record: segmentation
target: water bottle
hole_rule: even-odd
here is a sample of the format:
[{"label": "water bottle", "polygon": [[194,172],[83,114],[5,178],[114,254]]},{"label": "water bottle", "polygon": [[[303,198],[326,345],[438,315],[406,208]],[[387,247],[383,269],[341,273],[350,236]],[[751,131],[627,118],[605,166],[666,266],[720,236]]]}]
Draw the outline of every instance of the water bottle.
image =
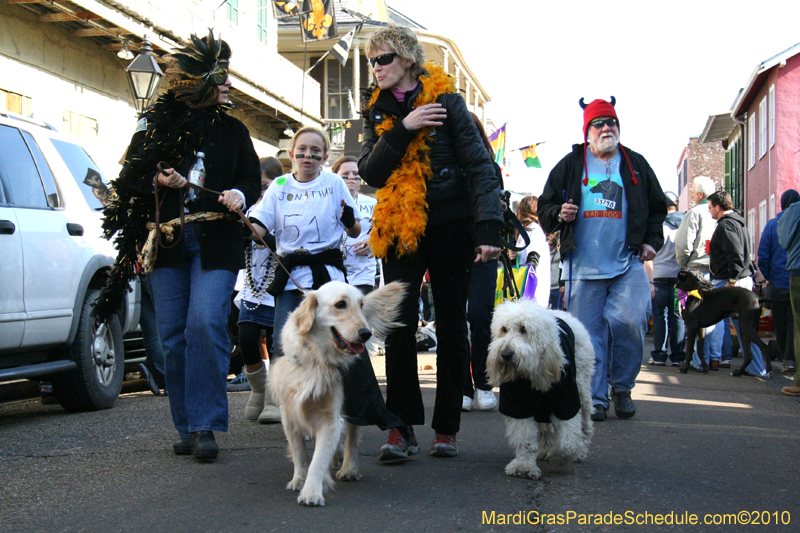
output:
[{"label": "water bottle", "polygon": [[[205,156],[203,152],[198,152],[196,160],[189,171],[187,178],[189,183],[202,187],[204,187],[206,175],[204,164],[204,158]],[[192,204],[196,202],[198,197],[198,191],[190,186],[186,194],[185,203],[188,204]]]}]

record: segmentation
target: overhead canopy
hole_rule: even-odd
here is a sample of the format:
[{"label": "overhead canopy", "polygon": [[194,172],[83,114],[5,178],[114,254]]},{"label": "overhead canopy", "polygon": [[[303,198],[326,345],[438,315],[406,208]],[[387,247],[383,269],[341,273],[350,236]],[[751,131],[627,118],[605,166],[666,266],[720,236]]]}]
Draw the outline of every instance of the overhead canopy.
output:
[{"label": "overhead canopy", "polygon": [[714,115],[709,116],[707,122],[698,142],[703,143],[721,141],[727,140],[736,127],[737,124],[732,117],[730,112]]}]

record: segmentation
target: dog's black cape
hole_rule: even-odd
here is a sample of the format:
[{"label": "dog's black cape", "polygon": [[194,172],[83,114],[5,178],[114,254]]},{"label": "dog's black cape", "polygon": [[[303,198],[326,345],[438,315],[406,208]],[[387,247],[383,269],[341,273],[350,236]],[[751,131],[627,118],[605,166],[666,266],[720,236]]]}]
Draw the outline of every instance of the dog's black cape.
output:
[{"label": "dog's black cape", "polygon": [[518,419],[525,419],[533,417],[537,423],[551,423],[551,414],[562,420],[568,420],[577,415],[581,408],[576,379],[575,354],[575,340],[573,332],[566,322],[557,318],[560,331],[560,344],[567,361],[563,369],[560,381],[554,384],[545,392],[533,388],[531,381],[527,379],[521,378],[511,382],[500,385],[499,410],[503,415]]},{"label": "dog's black cape", "polygon": [[387,408],[376,377],[367,351],[365,350],[349,368],[344,372],[345,418],[351,423],[358,426],[376,425],[383,431],[392,428],[400,428],[406,425],[401,419]]}]

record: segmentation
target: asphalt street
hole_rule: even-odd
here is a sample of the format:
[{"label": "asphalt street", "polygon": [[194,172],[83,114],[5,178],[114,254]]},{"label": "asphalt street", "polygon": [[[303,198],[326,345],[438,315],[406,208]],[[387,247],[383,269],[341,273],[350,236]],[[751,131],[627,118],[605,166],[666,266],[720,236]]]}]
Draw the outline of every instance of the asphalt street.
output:
[{"label": "asphalt street", "polygon": [[[171,446],[174,437],[167,400],[145,391],[143,382],[128,384],[113,410],[71,415],[57,405],[42,405],[37,399],[0,404],[0,527],[7,532],[198,532],[343,531],[488,532],[511,531],[799,531],[800,400],[779,393],[790,380],[777,372],[770,381],[731,377],[728,372],[679,374],[676,368],[647,366],[648,345],[634,396],[638,411],[632,420],[615,419],[612,407],[608,421],[597,423],[588,461],[560,469],[542,462],[543,478],[539,481],[506,477],[503,470],[512,453],[505,440],[503,417],[496,411],[463,413],[458,458],[432,458],[426,454],[434,434],[429,427],[416,429],[423,452],[405,464],[389,466],[378,463],[377,454],[387,435],[372,426],[364,431],[359,453],[362,480],[338,483],[322,508],[305,508],[296,504],[296,494],[283,488],[293,474],[281,425],[259,425],[244,419],[243,412],[248,393],[230,393],[230,433],[217,435],[222,454],[215,464],[198,464],[190,457],[173,456]],[[435,355],[419,355],[419,366],[428,415],[434,403]],[[379,378],[383,377],[382,357],[373,358]],[[570,523],[538,523],[544,514],[556,515],[549,520]],[[727,525],[705,525],[703,521],[728,521]],[[657,516],[672,525],[654,525]],[[698,525],[682,525],[694,515]]]}]

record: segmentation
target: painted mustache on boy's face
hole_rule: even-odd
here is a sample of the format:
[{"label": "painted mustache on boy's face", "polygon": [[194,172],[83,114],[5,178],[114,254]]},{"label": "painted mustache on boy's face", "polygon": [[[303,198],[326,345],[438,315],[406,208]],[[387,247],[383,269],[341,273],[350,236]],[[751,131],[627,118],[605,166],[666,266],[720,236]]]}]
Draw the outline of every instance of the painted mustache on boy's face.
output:
[{"label": "painted mustache on boy's face", "polygon": [[311,154],[306,155],[301,153],[302,154],[296,154],[295,157],[297,159],[309,158],[317,161],[321,161],[323,159],[322,156]]}]

